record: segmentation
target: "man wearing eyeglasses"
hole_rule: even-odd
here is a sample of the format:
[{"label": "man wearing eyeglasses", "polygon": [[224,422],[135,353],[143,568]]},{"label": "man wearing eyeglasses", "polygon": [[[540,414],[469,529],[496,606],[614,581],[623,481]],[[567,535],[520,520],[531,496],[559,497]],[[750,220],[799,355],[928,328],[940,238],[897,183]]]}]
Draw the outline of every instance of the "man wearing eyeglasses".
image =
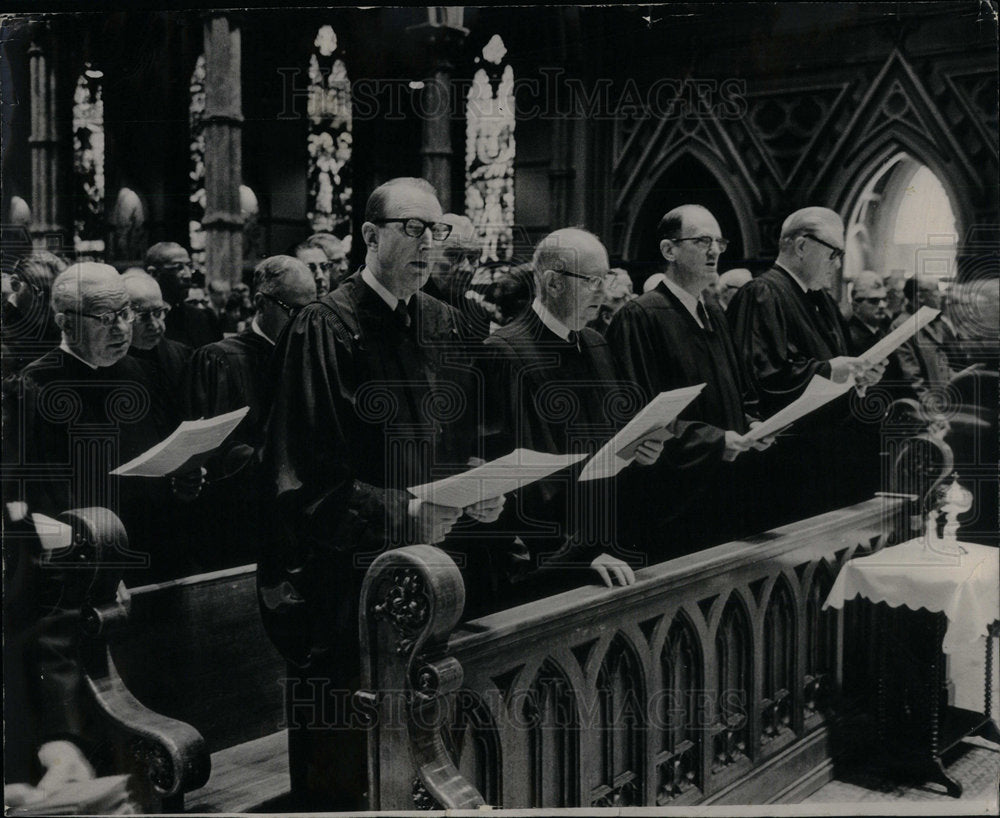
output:
[{"label": "man wearing eyeglasses", "polygon": [[[659,251],[666,264],[663,280],[650,291],[625,305],[612,319],[606,335],[623,374],[640,386],[647,401],[661,392],[704,383],[706,388],[683,411],[675,428],[677,438],[666,443],[668,467],[660,468],[641,490],[649,492],[649,500],[638,505],[657,510],[641,533],[645,549],[656,558],[665,559],[736,536],[734,525],[752,526],[742,508],[732,515],[705,515],[702,510],[705,494],[726,489],[736,479],[736,468],[723,468],[752,448],[765,449],[769,443],[752,444],[743,437],[757,417],[757,400],[733,346],[724,312],[715,304],[705,302],[704,291],[718,280],[719,258],[729,245],[712,213],[702,206],[688,204],[670,210],[658,224]],[[741,504],[733,497],[706,502],[713,507],[737,507]],[[670,503],[656,503],[654,497],[670,497]]]},{"label": "man wearing eyeglasses", "polygon": [[221,339],[222,335],[218,320],[211,310],[201,308],[186,301],[192,282],[193,269],[189,253],[185,248],[175,242],[154,243],[147,251],[144,260],[144,268],[158,282],[164,299],[171,309],[166,319],[166,337],[185,344],[193,349]]},{"label": "man wearing eyeglasses", "polygon": [[185,344],[166,338],[166,317],[172,308],[163,300],[160,288],[155,279],[139,268],[133,268],[122,274],[122,281],[126,288],[135,318],[132,325],[132,337],[128,355],[138,361],[158,388],[167,403],[165,407],[176,424],[184,417],[184,404],[181,396],[184,373],[193,350]]},{"label": "man wearing eyeglasses", "polygon": [[48,251],[37,251],[19,260],[10,278],[12,292],[9,298],[3,302],[0,314],[0,331],[4,348],[3,371],[5,376],[16,373],[33,360],[46,352],[60,341],[60,331],[54,320],[54,316],[50,307],[50,294],[53,281],[66,267],[66,262]]},{"label": "man wearing eyeglasses", "polygon": [[888,296],[886,287],[879,275],[872,271],[863,271],[854,279],[851,299],[852,315],[848,320],[849,346],[851,354],[858,357],[886,334],[886,327]]},{"label": "man wearing eyeglasses", "polygon": [[[269,373],[274,395],[261,457],[274,517],[257,567],[261,610],[267,633],[289,662],[289,746],[292,787],[301,807],[326,810],[363,808],[366,774],[365,733],[339,722],[316,723],[314,715],[330,709],[315,703],[333,694],[348,697],[361,684],[358,606],[365,570],[384,549],[406,544],[442,542],[461,517],[488,524],[500,514],[502,497],[462,509],[417,501],[405,489],[462,468],[476,451],[474,436],[455,428],[472,401],[455,310],[421,291],[429,274],[429,250],[451,232],[432,186],[423,179],[401,178],[381,184],[368,199],[362,231],[366,252],[364,268],[296,315],[277,341]],[[293,705],[308,699],[305,715]]]},{"label": "man wearing eyeglasses", "polygon": [[[522,314],[490,335],[483,344],[490,355],[482,361],[487,406],[484,435],[489,456],[504,455],[516,447],[557,454],[584,452],[595,454],[644,404],[639,389],[620,377],[602,334],[585,326],[597,316],[609,271],[608,253],[598,238],[584,230],[569,228],[552,232],[537,245],[532,260],[536,289],[535,301]],[[620,538],[619,498],[636,469],[631,469],[621,478],[577,482],[580,468],[573,469],[522,489],[501,522],[501,527],[524,543],[531,559],[526,569],[549,569],[544,573],[512,578],[509,588],[501,586],[497,592],[519,602],[518,579],[526,590],[534,590],[541,579],[549,592],[586,581],[594,574],[607,586],[633,584],[634,572],[624,559],[631,545]],[[647,467],[657,460],[664,446],[659,439],[642,442],[635,454],[636,463]],[[573,565],[587,569],[586,574],[565,570]],[[634,473],[632,479],[646,479]]]},{"label": "man wearing eyeglasses", "polygon": [[851,355],[848,327],[831,295],[825,290],[841,263],[844,251],[844,224],[837,212],[824,207],[808,207],[791,213],[781,227],[778,258],[769,270],[742,288],[735,296],[727,313],[736,345],[759,396],[763,413],[768,416],[795,400],[816,374],[839,383],[852,382],[857,389],[798,422],[793,429],[794,439],[781,449],[787,452],[784,475],[791,482],[786,496],[801,498],[797,506],[802,515],[866,499],[878,488],[880,473],[878,422],[864,422],[866,412],[852,410],[851,400],[860,400],[866,389],[882,379],[887,361],[868,363]]}]

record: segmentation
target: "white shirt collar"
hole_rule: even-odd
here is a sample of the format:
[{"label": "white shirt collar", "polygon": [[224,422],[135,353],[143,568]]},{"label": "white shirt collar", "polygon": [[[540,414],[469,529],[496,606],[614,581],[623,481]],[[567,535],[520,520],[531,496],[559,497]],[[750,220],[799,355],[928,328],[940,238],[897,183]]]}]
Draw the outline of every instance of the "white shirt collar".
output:
[{"label": "white shirt collar", "polygon": [[274,341],[262,331],[259,325],[257,315],[252,320],[250,328],[252,332],[263,338],[273,346],[276,345]]},{"label": "white shirt collar", "polygon": [[[394,311],[398,303],[404,300],[398,298],[382,285],[367,267],[362,268],[361,275],[362,279],[386,304],[390,309]],[[408,304],[408,301],[404,301],[403,304]]]},{"label": "white shirt collar", "polygon": [[69,347],[64,337],[60,344],[59,349],[75,358],[83,363],[91,369],[96,371],[99,367],[82,358]]},{"label": "white shirt collar", "polygon": [[697,306],[700,300],[689,292],[681,287],[669,278],[665,276],[663,282],[670,291],[680,300],[683,305],[702,329],[705,329],[704,325],[697,312]]},{"label": "white shirt collar", "polygon": [[565,341],[569,340],[571,330],[561,321],[557,318],[536,298],[532,304],[532,308],[544,325],[561,339]]}]

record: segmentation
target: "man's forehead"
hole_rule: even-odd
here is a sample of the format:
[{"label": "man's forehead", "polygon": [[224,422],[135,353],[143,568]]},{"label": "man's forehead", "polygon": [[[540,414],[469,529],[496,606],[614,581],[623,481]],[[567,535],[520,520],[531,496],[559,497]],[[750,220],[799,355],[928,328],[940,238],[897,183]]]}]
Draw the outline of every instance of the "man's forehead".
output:
[{"label": "man's forehead", "polygon": [[703,235],[711,235],[718,236],[721,232],[717,221],[710,213],[699,208],[690,210],[685,212],[682,219],[683,224],[682,233],[682,237],[691,237]]},{"label": "man's forehead", "polygon": [[86,308],[93,306],[122,306],[130,300],[128,294],[123,285],[99,285],[87,288],[81,295],[81,301]]},{"label": "man's forehead", "polygon": [[164,254],[164,261],[167,263],[171,263],[181,261],[190,261],[189,253],[182,247],[168,248]]},{"label": "man's forehead", "polygon": [[436,197],[428,192],[407,186],[400,186],[391,192],[387,206],[387,218],[398,218],[417,217],[429,219],[436,219],[443,215],[442,208]]}]

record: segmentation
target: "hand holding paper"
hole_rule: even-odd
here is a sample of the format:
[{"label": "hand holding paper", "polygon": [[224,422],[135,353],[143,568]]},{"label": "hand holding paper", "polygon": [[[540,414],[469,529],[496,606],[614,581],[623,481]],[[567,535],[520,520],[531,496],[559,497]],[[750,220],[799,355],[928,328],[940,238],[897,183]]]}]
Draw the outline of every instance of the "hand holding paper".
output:
[{"label": "hand holding paper", "polygon": [[816,375],[810,382],[803,393],[799,398],[764,421],[754,426],[744,435],[744,439],[751,441],[760,440],[774,435],[787,426],[850,390],[853,385],[851,381],[836,383]]}]

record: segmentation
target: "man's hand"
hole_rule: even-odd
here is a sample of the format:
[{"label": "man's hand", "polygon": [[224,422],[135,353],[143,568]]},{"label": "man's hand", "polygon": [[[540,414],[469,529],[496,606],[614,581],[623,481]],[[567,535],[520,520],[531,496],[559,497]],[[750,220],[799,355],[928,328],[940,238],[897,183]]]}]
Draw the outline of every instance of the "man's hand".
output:
[{"label": "man's hand", "polygon": [[183,502],[191,502],[198,497],[206,481],[205,478],[207,471],[203,466],[198,469],[172,476],[170,480],[171,491],[176,498]]},{"label": "man's hand", "polygon": [[92,779],[96,776],[93,768],[83,753],[75,743],[67,740],[59,740],[43,743],[38,750],[38,759],[46,771],[36,787],[47,794],[54,792],[67,783]]},{"label": "man's hand", "polygon": [[415,510],[411,508],[411,515],[415,522],[417,543],[434,544],[443,541],[463,512],[462,509],[438,505],[426,502],[417,502]]},{"label": "man's hand", "polygon": [[733,461],[741,453],[747,451],[751,448],[752,444],[741,435],[734,431],[725,431],[725,448],[723,456],[723,460],[729,462]]},{"label": "man's hand", "polygon": [[591,566],[601,578],[605,586],[612,587],[616,584],[623,586],[634,584],[635,576],[631,567],[623,561],[606,553],[602,553],[592,561]]},{"label": "man's hand", "polygon": [[888,362],[887,358],[875,364],[870,364],[866,361],[860,360],[854,374],[855,386],[858,392],[859,396],[863,397],[868,387],[876,384],[883,378]]},{"label": "man's hand", "polygon": [[481,523],[493,523],[499,518],[504,507],[506,498],[502,495],[498,497],[485,499],[474,504],[464,508],[464,513],[469,517]]},{"label": "man's hand", "polygon": [[648,466],[654,464],[658,459],[663,451],[664,445],[663,441],[655,440],[645,440],[636,448],[635,457],[635,462],[643,466]]},{"label": "man's hand", "polygon": [[[777,433],[763,438],[759,440],[755,440],[751,442],[751,447],[758,451],[762,451],[768,448],[776,441]],[[755,420],[750,422],[750,430],[759,425],[763,422]]]},{"label": "man's hand", "polygon": [[831,370],[830,379],[837,383],[843,383],[855,375],[858,370],[860,361],[857,358],[845,356],[839,356],[828,360]]}]

